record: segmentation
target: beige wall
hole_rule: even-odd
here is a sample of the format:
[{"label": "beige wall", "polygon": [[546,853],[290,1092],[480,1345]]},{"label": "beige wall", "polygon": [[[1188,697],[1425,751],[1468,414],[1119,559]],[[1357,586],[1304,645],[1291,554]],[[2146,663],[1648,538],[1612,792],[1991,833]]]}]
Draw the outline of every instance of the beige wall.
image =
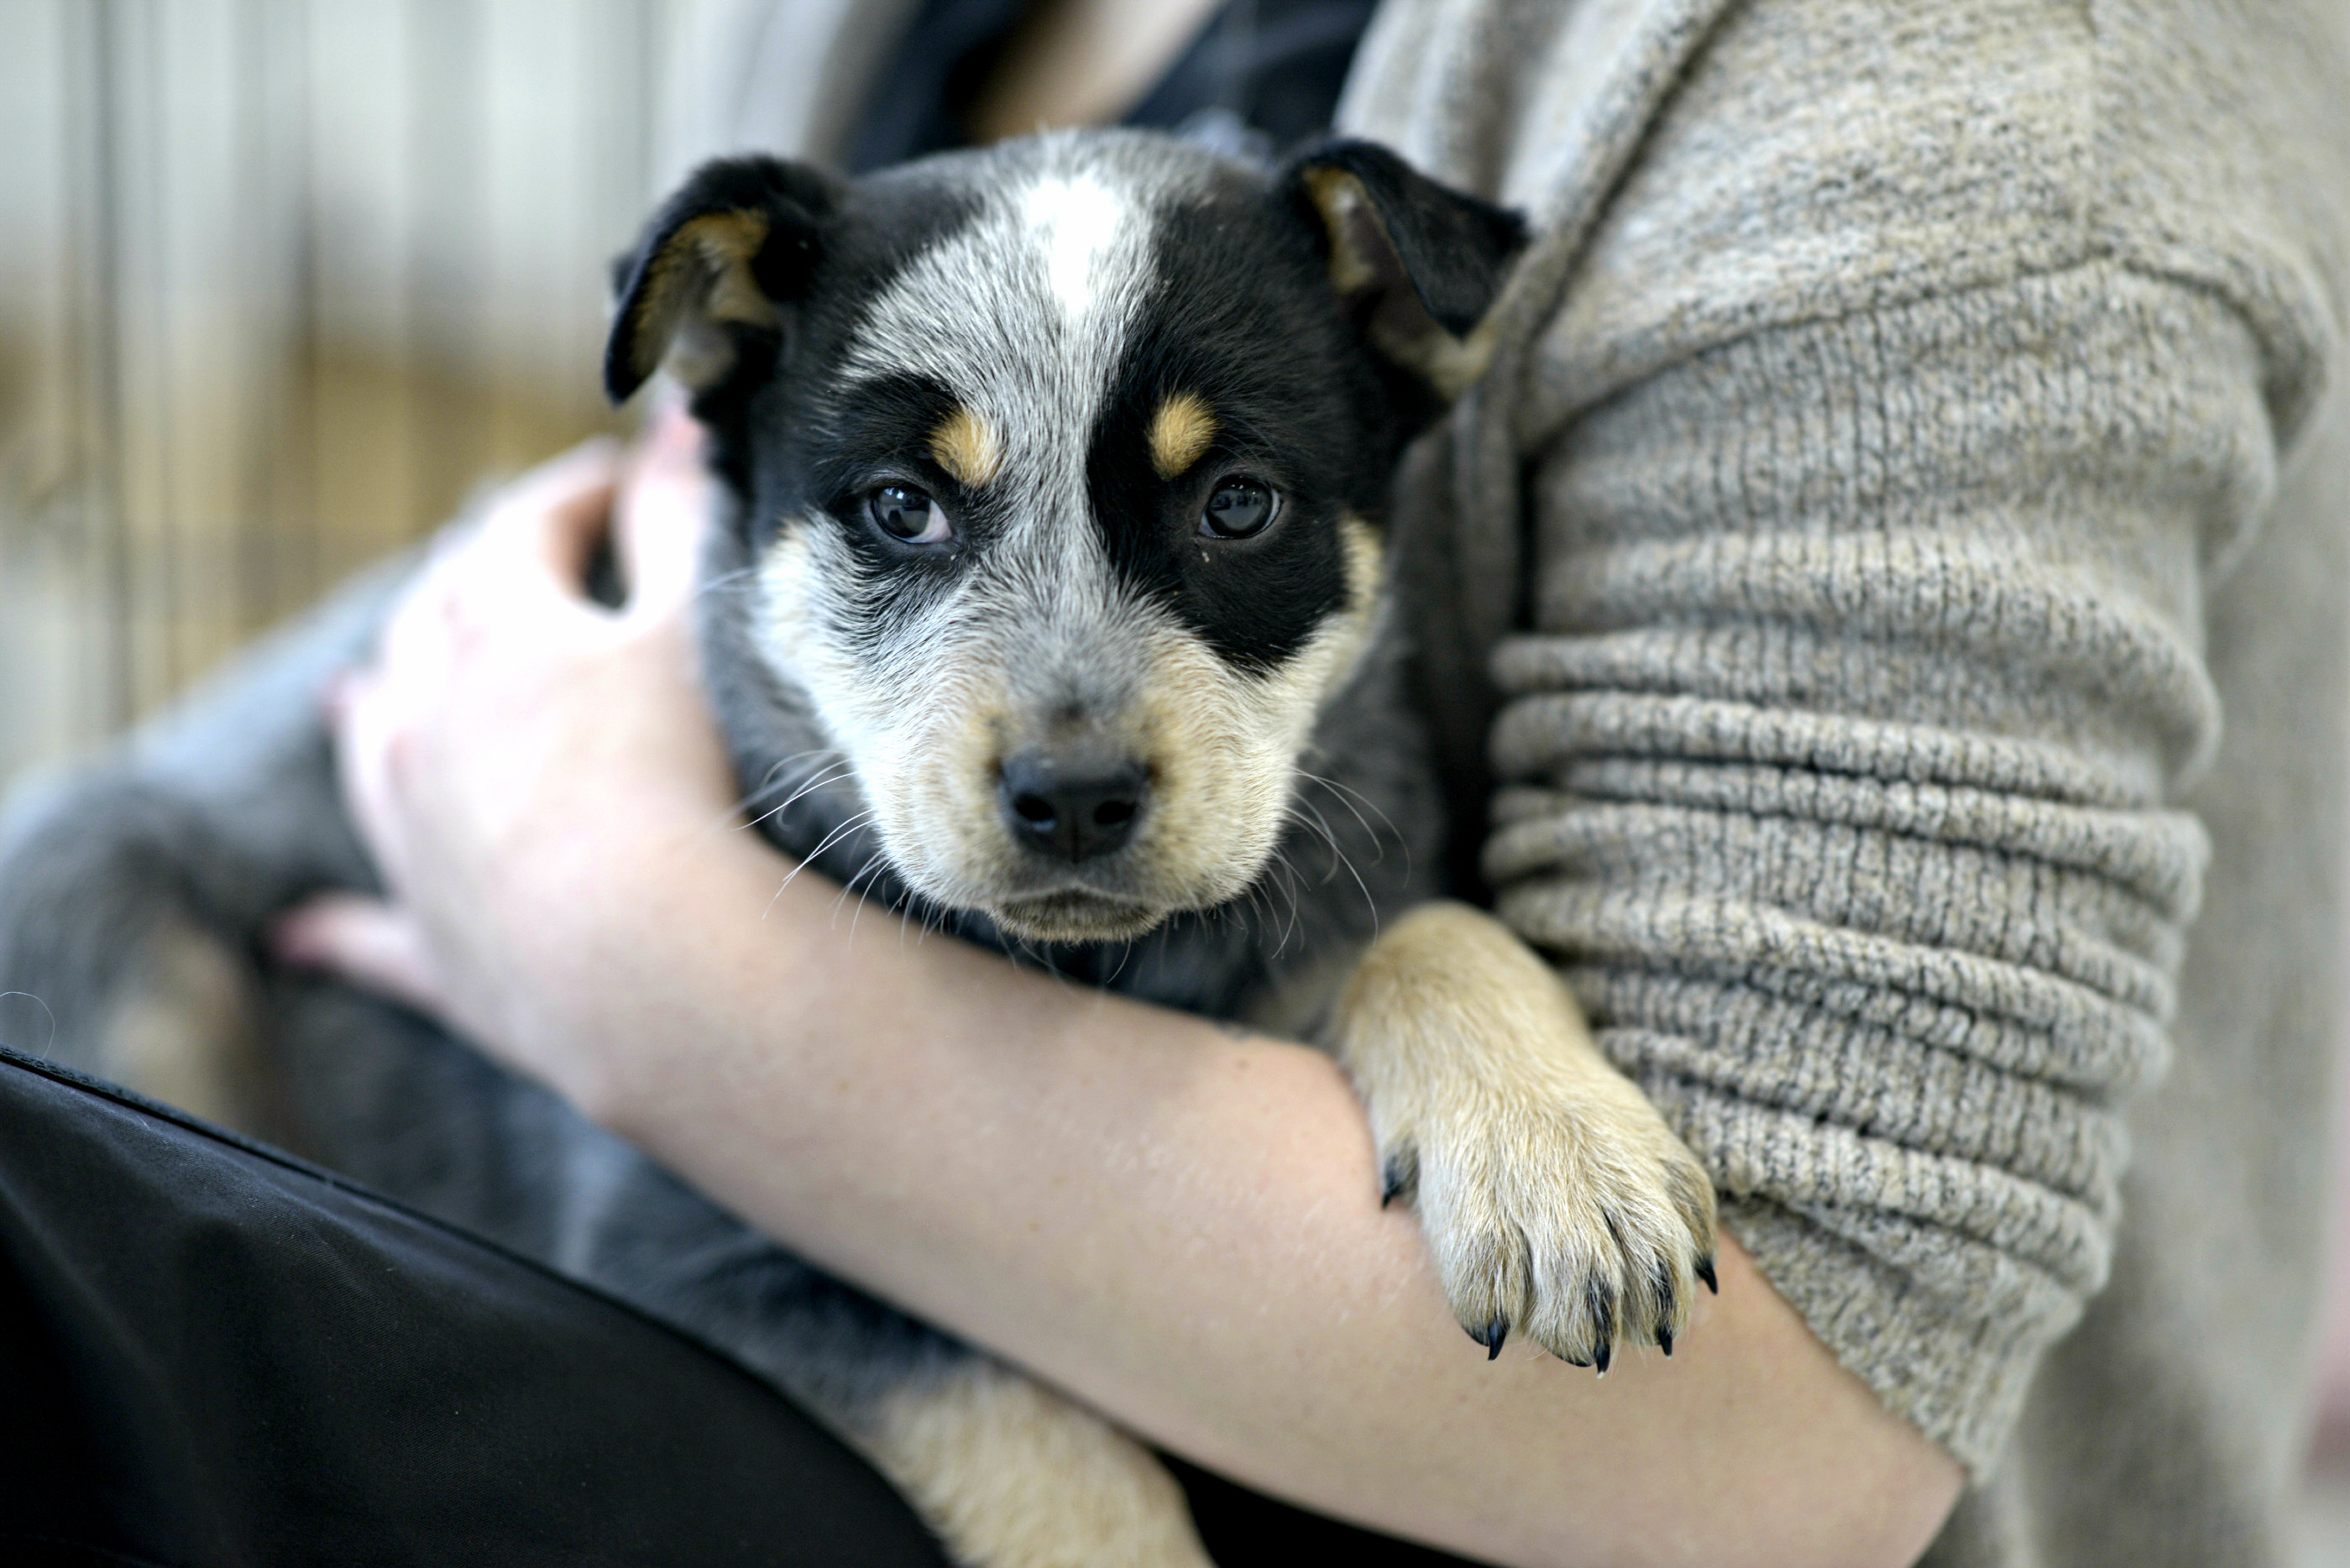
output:
[{"label": "beige wall", "polygon": [[360,563],[430,528],[483,476],[514,470],[612,421],[596,386],[606,259],[629,238],[648,205],[654,89],[678,5],[648,0],[0,0],[0,776],[88,745],[167,697],[234,646]]}]

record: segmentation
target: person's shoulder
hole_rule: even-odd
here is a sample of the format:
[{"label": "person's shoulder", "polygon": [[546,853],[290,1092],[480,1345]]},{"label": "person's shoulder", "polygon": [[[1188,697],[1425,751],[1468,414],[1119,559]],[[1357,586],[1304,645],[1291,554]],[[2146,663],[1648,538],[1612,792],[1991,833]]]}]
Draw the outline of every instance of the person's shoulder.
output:
[{"label": "person's shoulder", "polygon": [[1342,114],[1350,130],[1388,141],[1434,176],[1525,209],[1541,236],[1534,266],[1552,273],[1542,329],[1550,390],[1578,406],[1661,364],[1755,330],[1976,294],[2034,275],[2109,264],[2214,289],[2238,307],[2260,337],[2280,412],[2290,423],[2316,385],[2350,286],[2350,184],[2336,150],[2350,143],[2341,21],[2321,0],[2187,13],[2103,0],[2089,6],[2043,0],[1390,0],[1366,40]]}]

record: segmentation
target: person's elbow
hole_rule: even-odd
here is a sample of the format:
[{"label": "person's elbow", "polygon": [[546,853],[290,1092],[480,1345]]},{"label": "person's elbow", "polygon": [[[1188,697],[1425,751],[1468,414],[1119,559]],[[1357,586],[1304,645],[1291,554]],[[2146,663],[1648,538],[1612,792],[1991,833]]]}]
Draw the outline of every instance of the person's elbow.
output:
[{"label": "person's elbow", "polygon": [[1904,1423],[1894,1438],[1868,1455],[1855,1455],[1855,1469],[1846,1477],[1822,1477],[1824,1486],[1855,1492],[1865,1505],[1851,1516],[1839,1559],[1861,1568],[1909,1568],[1922,1557],[1945,1525],[1964,1487],[1964,1471],[1953,1457]]}]

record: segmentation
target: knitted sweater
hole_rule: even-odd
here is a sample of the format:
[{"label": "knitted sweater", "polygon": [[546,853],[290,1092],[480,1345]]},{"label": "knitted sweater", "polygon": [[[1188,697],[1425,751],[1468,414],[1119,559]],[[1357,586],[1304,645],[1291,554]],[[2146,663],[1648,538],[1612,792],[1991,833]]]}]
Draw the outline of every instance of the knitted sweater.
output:
[{"label": "knitted sweater", "polygon": [[[2181,11],[2089,0],[1388,0],[1358,54],[1341,120],[1448,182],[1526,208],[1542,235],[1502,301],[1494,370],[1406,462],[1398,511],[1459,805],[1504,917],[1563,963],[1603,1043],[1713,1169],[1730,1230],[1844,1363],[1975,1477],[1930,1563],[2270,1563],[2303,1428],[2333,1034],[2343,788],[2350,398],[2324,398],[2350,317],[2350,74],[2324,1]],[[830,152],[904,5],[771,0],[689,141]]]}]

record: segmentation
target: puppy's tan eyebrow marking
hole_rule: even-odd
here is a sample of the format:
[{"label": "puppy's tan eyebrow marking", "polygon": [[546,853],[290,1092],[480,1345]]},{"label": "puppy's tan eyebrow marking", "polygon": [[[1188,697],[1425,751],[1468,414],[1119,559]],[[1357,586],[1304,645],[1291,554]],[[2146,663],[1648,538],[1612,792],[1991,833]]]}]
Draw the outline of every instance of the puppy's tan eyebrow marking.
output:
[{"label": "puppy's tan eyebrow marking", "polygon": [[975,488],[990,483],[1000,472],[1003,460],[1001,443],[984,419],[967,406],[960,405],[933,431],[929,442],[930,454],[945,471],[964,485]]},{"label": "puppy's tan eyebrow marking", "polygon": [[1193,392],[1174,393],[1163,400],[1150,421],[1147,439],[1153,469],[1162,480],[1172,480],[1191,467],[1214,441],[1219,424],[1205,401]]}]

